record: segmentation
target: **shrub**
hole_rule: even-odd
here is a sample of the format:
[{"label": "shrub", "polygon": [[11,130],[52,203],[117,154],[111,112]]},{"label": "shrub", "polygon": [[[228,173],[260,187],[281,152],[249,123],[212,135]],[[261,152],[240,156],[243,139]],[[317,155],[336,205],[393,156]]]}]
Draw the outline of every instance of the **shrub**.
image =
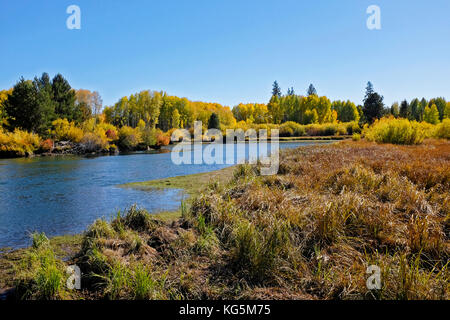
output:
[{"label": "shrub", "polygon": [[326,123],[324,124],[311,124],[306,126],[306,131],[309,136],[327,136],[342,135],[347,134],[347,127],[342,124],[338,124]]},{"label": "shrub", "polygon": [[114,130],[108,129],[105,133],[108,139],[112,141],[118,140],[117,139],[117,132]]},{"label": "shrub", "polygon": [[337,134],[338,132],[338,126],[334,124],[328,124],[322,129],[323,135],[328,136],[333,136]]},{"label": "shrub", "polygon": [[126,150],[131,150],[135,149],[142,140],[140,131],[127,126],[125,126],[119,129],[119,148]]},{"label": "shrub", "polygon": [[279,136],[282,137],[290,137],[294,135],[294,132],[292,128],[288,126],[280,126]]},{"label": "shrub", "polygon": [[158,134],[156,129],[148,127],[146,127],[141,131],[142,143],[145,148],[155,146],[157,145],[157,134]]},{"label": "shrub", "polygon": [[306,126],[306,131],[308,136],[317,136],[321,135],[320,132],[321,132],[320,127],[320,126],[315,124],[311,124]]},{"label": "shrub", "polygon": [[374,124],[366,129],[364,133],[367,140],[382,143],[404,144],[408,145],[419,144],[423,141],[426,136],[426,132],[420,124],[415,121],[410,121],[406,119],[383,118],[379,120],[376,120]]},{"label": "shrub", "polygon": [[148,127],[144,127],[140,129],[141,135],[141,143],[145,148],[150,147],[159,147],[168,145],[170,142],[170,135],[166,134],[163,133],[160,129],[156,129]]},{"label": "shrub", "polygon": [[38,149],[42,152],[49,152],[53,149],[54,143],[52,139],[47,139],[43,141],[42,141],[40,145],[40,149]]},{"label": "shrub", "polygon": [[167,135],[166,135],[161,132],[159,132],[159,134],[157,136],[157,146],[167,146],[170,142],[170,137]]},{"label": "shrub", "polygon": [[108,144],[107,143],[106,139],[104,138],[99,134],[89,132],[84,135],[84,136],[81,141],[81,143],[84,147],[86,152],[97,152],[106,148]]},{"label": "shrub", "polygon": [[0,128],[0,154],[8,156],[21,156],[32,155],[35,151],[39,149],[41,144],[41,140],[37,134],[30,133],[17,129],[13,132],[4,132]]},{"label": "shrub", "polygon": [[444,139],[450,139],[450,119],[445,119],[438,125],[437,126],[434,135],[434,137]]},{"label": "shrub", "polygon": [[284,123],[279,127],[280,133],[278,134],[282,137],[297,136],[301,136],[305,135],[306,132],[304,126],[301,125],[295,122],[289,121]]},{"label": "shrub", "polygon": [[118,131],[116,127],[114,125],[107,123],[101,122],[103,123],[100,123],[96,126],[95,127],[93,131],[98,131],[96,132],[103,131],[105,134],[105,136],[108,141],[108,142],[117,141],[118,137]]},{"label": "shrub", "polygon": [[421,122],[417,124],[420,125],[421,128],[424,133],[425,137],[426,138],[430,138],[434,136],[436,130],[436,126],[426,122]]},{"label": "shrub", "polygon": [[361,135],[356,133],[355,132],[352,136],[352,140],[355,141],[360,141],[361,139]]},{"label": "shrub", "polygon": [[52,122],[53,129],[52,134],[56,141],[69,141],[73,142],[78,143],[82,140],[83,136],[83,130],[75,126],[75,122],[70,122],[66,119],[58,119]]},{"label": "shrub", "polygon": [[108,149],[110,153],[117,153],[118,151],[118,149],[116,145],[115,144],[111,144],[110,146],[109,144],[109,149]]},{"label": "shrub", "polygon": [[351,135],[355,133],[361,133],[361,129],[359,125],[356,121],[351,122],[346,123],[342,124],[345,125],[346,129],[348,135]]}]

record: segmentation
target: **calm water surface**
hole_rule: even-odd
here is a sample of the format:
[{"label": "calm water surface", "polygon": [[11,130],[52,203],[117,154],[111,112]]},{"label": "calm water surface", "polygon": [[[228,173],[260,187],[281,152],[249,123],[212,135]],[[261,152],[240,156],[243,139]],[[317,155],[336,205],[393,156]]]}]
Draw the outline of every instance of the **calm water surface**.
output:
[{"label": "calm water surface", "polygon": [[[183,195],[179,190],[170,189],[166,190],[143,191],[120,187],[116,185],[132,182],[136,182],[211,171],[226,167],[226,165],[176,165],[172,163],[170,150],[160,153],[142,153],[126,155],[89,158],[81,157],[43,157],[0,160],[0,247],[24,247],[30,244],[29,233],[35,231],[44,232],[49,236],[80,233],[98,217],[111,218],[118,209],[122,210],[135,203],[151,212],[177,210]],[[280,148],[290,148],[313,144],[310,142],[294,142],[290,143],[280,143]]]}]

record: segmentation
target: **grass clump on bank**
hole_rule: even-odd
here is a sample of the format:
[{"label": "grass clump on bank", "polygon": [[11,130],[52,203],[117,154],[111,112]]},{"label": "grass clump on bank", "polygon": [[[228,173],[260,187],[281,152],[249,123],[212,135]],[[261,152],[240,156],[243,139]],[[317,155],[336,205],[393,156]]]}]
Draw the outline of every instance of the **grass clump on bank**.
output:
[{"label": "grass clump on bank", "polygon": [[62,299],[66,297],[65,283],[67,279],[64,263],[56,256],[55,252],[51,246],[48,238],[43,234],[34,233],[32,236],[32,247],[27,251],[17,267],[15,285],[16,289],[15,294],[19,299],[40,299],[47,300]]}]

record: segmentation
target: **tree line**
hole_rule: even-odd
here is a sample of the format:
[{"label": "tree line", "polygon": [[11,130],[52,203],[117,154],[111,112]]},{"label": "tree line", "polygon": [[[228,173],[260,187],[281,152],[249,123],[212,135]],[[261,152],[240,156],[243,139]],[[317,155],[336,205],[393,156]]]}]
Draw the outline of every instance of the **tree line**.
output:
[{"label": "tree line", "polygon": [[428,101],[423,97],[420,101],[417,97],[410,102],[403,100],[400,104],[396,102],[389,108],[384,103],[384,97],[374,90],[373,84],[368,81],[364,99],[362,105],[357,105],[349,100],[345,101],[331,101],[325,96],[319,96],[313,84],[309,85],[305,95],[296,95],[292,86],[284,96],[276,80],[273,85],[271,100],[267,105],[253,104],[240,104],[233,109],[233,113],[238,121],[243,121],[259,123],[271,123],[280,124],[289,121],[305,124],[343,122],[357,121],[362,125],[366,123],[371,124],[377,119],[390,115],[420,122],[424,121],[435,125],[450,116],[450,104],[443,97],[433,98]]},{"label": "tree line", "polygon": [[212,119],[219,119],[219,123],[216,127],[232,127],[236,122],[230,108],[217,103],[195,102],[187,99],[169,95],[165,92],[151,91],[146,90],[120,99],[117,103],[110,107],[105,107],[103,112],[106,121],[117,126],[125,126],[136,127],[140,120],[143,120],[148,126],[166,131],[175,128],[191,128],[196,120],[202,121],[203,125],[207,127]]},{"label": "tree line", "polygon": [[125,126],[136,128],[144,123],[147,128],[159,129],[165,132],[175,128],[193,128],[194,121],[201,120],[205,129],[211,127],[222,129],[233,128],[241,122],[248,124],[282,124],[288,122],[293,122],[304,125],[343,122],[370,123],[387,115],[436,124],[450,116],[450,103],[441,97],[429,100],[423,99],[414,99],[410,102],[404,100],[400,104],[396,102],[389,107],[385,106],[383,96],[376,92],[371,82],[367,84],[363,105],[357,105],[351,101],[332,101],[325,96],[319,96],[313,84],[309,85],[304,96],[297,94],[291,86],[284,95],[276,80],[273,84],[271,97],[267,104],[261,103],[240,103],[232,109],[217,103],[200,102],[169,95],[165,92],[146,90],[120,98],[114,105],[102,108],[102,99],[98,92],[83,89],[75,90],[62,75],[58,74],[51,79],[46,72],[32,80],[20,79],[12,89],[0,91],[0,126],[10,130],[17,128],[47,136],[52,128],[52,123],[57,119],[66,119],[76,125],[80,125],[91,119],[111,124],[119,128]]},{"label": "tree line", "polygon": [[361,106],[357,107],[352,101],[331,101],[325,96],[319,96],[315,88],[312,84],[308,87],[306,96],[295,94],[293,87],[288,89],[287,94],[283,95],[276,80],[273,85],[272,95],[268,104],[239,104],[233,108],[233,113],[237,121],[244,121],[248,123],[269,123],[280,124],[291,121],[304,125],[317,123],[321,124],[326,123],[359,121],[362,111]]}]

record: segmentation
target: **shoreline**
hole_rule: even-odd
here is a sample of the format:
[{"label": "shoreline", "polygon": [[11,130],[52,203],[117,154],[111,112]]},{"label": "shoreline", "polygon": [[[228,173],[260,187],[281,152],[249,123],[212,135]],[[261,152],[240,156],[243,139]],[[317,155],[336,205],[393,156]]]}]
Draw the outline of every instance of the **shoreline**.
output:
[{"label": "shoreline", "polygon": [[[170,149],[165,149],[163,146],[158,148],[151,148],[148,150],[144,150],[122,151],[118,150],[114,152],[107,151],[89,152],[84,153],[72,152],[48,152],[28,154],[23,156],[13,155],[4,155],[0,154],[0,160],[41,157],[51,157],[70,156],[89,157],[112,156],[124,155],[128,154],[152,152],[157,152],[164,149],[170,151]],[[338,136],[309,136],[287,137],[279,137],[278,141],[281,143],[298,142],[305,142],[314,141],[318,142],[331,141],[341,141],[351,139],[351,135],[342,135]],[[255,142],[259,142],[261,140],[259,138],[250,140],[246,138],[244,143],[249,143],[249,141]],[[210,144],[211,141],[204,140],[201,144]],[[223,143],[227,144],[226,140],[226,136],[223,136]],[[266,142],[271,142],[271,138],[269,136]],[[175,145],[179,143],[171,143],[168,145]],[[191,143],[195,142],[191,138]],[[234,141],[234,145],[238,142]]]}]

